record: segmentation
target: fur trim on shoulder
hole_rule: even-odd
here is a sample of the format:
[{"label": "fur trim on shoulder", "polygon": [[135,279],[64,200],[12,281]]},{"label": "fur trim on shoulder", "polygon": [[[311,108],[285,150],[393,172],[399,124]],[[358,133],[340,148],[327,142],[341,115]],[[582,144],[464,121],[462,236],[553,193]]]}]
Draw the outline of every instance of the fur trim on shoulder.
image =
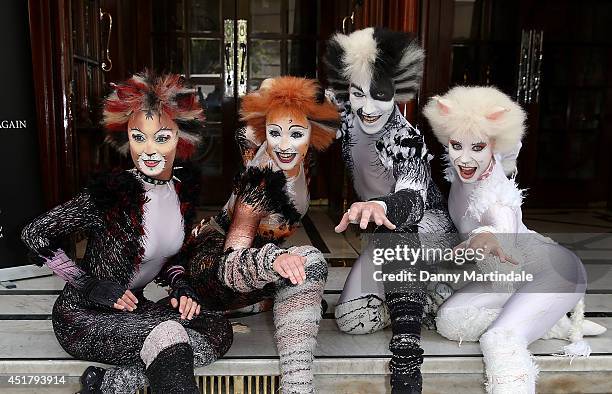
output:
[{"label": "fur trim on shoulder", "polygon": [[143,226],[144,205],[146,201],[146,194],[142,183],[131,171],[114,171],[99,175],[93,177],[86,189],[104,221],[108,236],[119,241],[121,257],[120,262],[113,265],[110,269],[109,276],[123,284],[128,284],[135,271],[139,269],[144,253],[144,248],[141,241],[145,233]]},{"label": "fur trim on shoulder", "polygon": [[456,178],[456,171],[453,166],[448,155],[448,149],[449,148],[445,147],[445,152],[442,157],[443,164],[444,168],[443,171],[444,177],[448,182],[452,183]]},{"label": "fur trim on shoulder", "polygon": [[94,175],[86,188],[97,208],[103,212],[119,208],[123,211],[128,211],[140,210],[146,201],[144,187],[134,174],[128,171],[120,170],[111,171],[111,172]]},{"label": "fur trim on shoulder", "polygon": [[385,166],[390,167],[397,163],[403,162],[411,158],[416,158],[428,161],[430,160],[424,141],[424,139],[420,131],[411,125],[403,116],[396,107],[385,127],[382,137],[377,141],[375,146],[380,160]]},{"label": "fur trim on shoulder", "polygon": [[234,193],[237,200],[241,200],[245,203],[254,206],[257,211],[282,214],[290,225],[297,223],[301,218],[301,216],[290,199],[287,192],[287,182],[285,174],[281,171],[275,171],[268,167],[264,168],[254,167],[247,167],[238,177],[234,184]]}]

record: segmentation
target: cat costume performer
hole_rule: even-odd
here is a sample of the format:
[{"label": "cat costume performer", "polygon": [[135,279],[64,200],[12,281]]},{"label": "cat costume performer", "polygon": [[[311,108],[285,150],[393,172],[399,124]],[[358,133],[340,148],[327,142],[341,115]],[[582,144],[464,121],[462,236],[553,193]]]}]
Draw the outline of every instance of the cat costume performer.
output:
[{"label": "cat costume performer", "polygon": [[[350,172],[356,193],[361,202],[354,203],[336,228],[337,232],[345,231],[349,223],[359,223],[363,230],[371,220],[378,226],[375,233],[393,230],[395,239],[416,249],[421,246],[417,234],[433,234],[442,236],[456,232],[446,209],[444,198],[430,176],[430,158],[422,134],[405,119],[395,102],[406,102],[415,96],[422,76],[424,52],[409,34],[377,28],[367,28],[348,35],[337,34],[329,41],[326,57],[328,80],[334,96],[342,110],[342,124],[339,132],[345,164]],[[392,356],[390,364],[392,389],[394,393],[420,393],[422,388],[421,368],[423,351],[420,346],[420,334],[427,294],[422,283],[406,283],[404,288],[384,289],[365,273],[372,264],[371,242],[351,269],[335,312],[336,320],[340,330],[350,334],[369,334],[392,324],[393,336],[389,346]],[[404,270],[415,269],[405,264],[389,270]],[[370,286],[364,285],[367,281],[372,282]]]},{"label": "cat costume performer", "polygon": [[[439,333],[449,339],[459,341],[479,341],[485,365],[487,392],[498,394],[534,394],[538,369],[527,346],[540,337],[567,339],[573,343],[563,348],[567,356],[588,356],[591,350],[582,336],[602,334],[606,328],[584,319],[584,305],[583,298],[586,287],[586,275],[582,263],[575,254],[548,238],[528,229],[522,221],[521,209],[523,194],[512,178],[505,176],[514,172],[524,130],[525,115],[522,109],[506,95],[491,87],[455,87],[444,95],[430,100],[423,110],[438,140],[448,148],[449,165],[446,178],[452,183],[449,198],[449,212],[456,226],[467,238],[461,247],[484,250],[487,257],[476,263],[481,272],[518,273],[522,271],[533,275],[533,281],[515,282],[472,282],[451,296],[438,310],[437,327]],[[565,314],[574,308],[571,320]]]},{"label": "cat costume performer", "polygon": [[[200,179],[183,168],[173,171],[174,157],[185,158],[193,152],[202,130],[203,112],[192,89],[185,87],[182,77],[175,75],[156,76],[144,71],[115,86],[104,104],[104,125],[108,131],[107,139],[121,152],[131,154],[135,167],[131,170],[113,172],[99,176],[74,198],[42,215],[24,228],[22,238],[31,251],[33,259],[48,266],[67,283],[54,305],[52,319],[55,335],[62,348],[75,358],[119,366],[106,371],[96,367],[89,367],[81,377],[82,393],[133,393],[148,382],[154,393],[199,393],[194,378],[194,367],[212,363],[229,349],[233,336],[230,324],[222,315],[201,309],[197,296],[188,284],[182,267],[170,264],[168,258],[180,250],[194,214],[194,198],[198,196],[197,183]],[[78,264],[57,247],[61,240],[77,231],[86,235],[88,240],[84,258]],[[170,302],[155,303],[144,298],[143,288],[154,279],[171,286]]]},{"label": "cat costume performer", "polygon": [[245,168],[237,177],[229,200],[216,216],[204,220],[193,230],[192,237],[178,259],[186,266],[189,280],[207,308],[223,311],[241,308],[272,298],[276,341],[280,362],[282,394],[314,393],[312,366],[317,333],[322,312],[321,303],[328,271],[326,261],[315,247],[301,246],[284,249],[278,246],[294,232],[301,218],[306,214],[309,204],[307,161],[310,149],[323,150],[333,141],[339,122],[337,107],[325,98],[322,90],[314,80],[291,77],[280,77],[264,81],[260,89],[245,96],[242,102],[241,115],[248,127],[239,130],[237,137]]}]

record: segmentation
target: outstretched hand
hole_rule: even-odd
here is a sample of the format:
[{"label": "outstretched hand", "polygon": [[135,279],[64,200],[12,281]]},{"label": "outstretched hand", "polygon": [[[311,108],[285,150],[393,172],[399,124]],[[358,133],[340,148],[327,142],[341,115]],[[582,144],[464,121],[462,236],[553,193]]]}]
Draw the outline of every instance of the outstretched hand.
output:
[{"label": "outstretched hand", "polygon": [[387,218],[384,207],[375,202],[372,201],[368,202],[356,202],[352,204],[350,208],[343,216],[339,224],[335,228],[335,232],[340,233],[346,230],[346,229],[350,223],[359,224],[360,228],[365,230],[367,227],[369,222],[375,222],[377,226],[384,226],[391,230],[395,230],[396,226]]},{"label": "outstretched hand", "polygon": [[498,257],[500,261],[509,263],[513,265],[518,265],[518,263],[511,255],[504,253],[504,252],[496,236],[490,232],[482,232],[470,238],[469,243],[465,241],[461,243],[454,248],[454,252],[460,249],[482,250],[486,253]]}]

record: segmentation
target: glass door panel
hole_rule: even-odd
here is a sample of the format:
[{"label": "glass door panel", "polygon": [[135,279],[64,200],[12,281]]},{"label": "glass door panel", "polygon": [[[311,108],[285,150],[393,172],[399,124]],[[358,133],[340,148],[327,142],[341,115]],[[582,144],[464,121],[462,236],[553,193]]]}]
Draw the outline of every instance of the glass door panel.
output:
[{"label": "glass door panel", "polygon": [[190,77],[205,77],[220,78],[222,69],[221,66],[222,57],[221,52],[221,39],[207,38],[190,38]]},{"label": "glass door panel", "polygon": [[239,12],[248,22],[248,41],[249,59],[248,91],[258,88],[263,79],[284,75],[289,75],[316,78],[317,58],[319,20],[320,0],[244,0],[246,4],[239,5]]},{"label": "glass door panel", "polygon": [[152,34],[153,64],[156,71],[170,71],[182,74],[191,81],[202,95],[206,108],[207,127],[202,138],[203,142],[195,158],[203,174],[202,184],[215,184],[223,187],[205,188],[200,201],[207,204],[222,204],[230,194],[231,181],[240,163],[234,137],[235,131],[239,126],[239,98],[248,92],[258,88],[264,79],[285,74],[316,78],[318,46],[320,42],[318,31],[320,0],[156,0],[152,2],[153,16],[153,30]]},{"label": "glass door panel", "polygon": [[281,40],[270,40],[252,39],[250,42],[250,63],[249,67],[251,79],[258,79],[258,80],[281,75],[282,66],[281,61]]},{"label": "glass door panel", "polygon": [[250,15],[251,33],[275,33],[279,34],[283,33],[283,23],[282,12],[283,0],[250,0]]},{"label": "glass door panel", "polygon": [[[224,70],[226,38],[223,31],[224,20],[235,20],[236,14],[235,0],[154,0],[153,5],[153,30],[152,35],[153,61],[156,72],[169,71],[184,75],[196,88],[205,105],[206,127],[201,136],[203,142],[193,158],[198,165],[203,176],[202,185],[220,185],[214,188],[203,188],[200,202],[204,204],[220,204],[229,196],[232,178],[237,166],[232,162],[234,134],[236,126],[236,100],[233,94],[224,96],[226,70]],[[232,37],[227,38],[232,41]]]},{"label": "glass door panel", "polygon": [[219,0],[191,0],[190,21],[190,30],[193,32],[220,32],[222,25],[220,15],[221,17],[221,5]]}]

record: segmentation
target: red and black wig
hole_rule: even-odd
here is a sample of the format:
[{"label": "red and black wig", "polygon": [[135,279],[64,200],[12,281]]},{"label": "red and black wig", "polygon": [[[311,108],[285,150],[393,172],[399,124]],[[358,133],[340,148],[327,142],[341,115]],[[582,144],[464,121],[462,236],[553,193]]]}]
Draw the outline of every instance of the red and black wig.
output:
[{"label": "red and black wig", "polygon": [[113,90],[105,99],[102,123],[107,131],[106,141],[124,155],[129,152],[128,121],[132,114],[138,111],[149,111],[161,116],[166,115],[178,125],[179,140],[177,148],[177,157],[185,159],[192,155],[201,139],[201,135],[204,124],[204,112],[202,106],[196,96],[195,90],[187,85],[185,80],[182,76],[175,74],[156,75],[147,70],[117,84],[111,84]]},{"label": "red and black wig", "polygon": [[337,107],[325,97],[323,90],[316,80],[288,76],[284,76],[265,81],[263,86],[257,91],[249,94],[243,98],[240,112],[242,120],[246,122],[253,130],[255,137],[260,141],[264,141],[266,137],[266,121],[281,116],[305,117],[311,123],[311,133],[310,146],[320,151],[326,149],[333,141],[340,123],[340,117]]}]

